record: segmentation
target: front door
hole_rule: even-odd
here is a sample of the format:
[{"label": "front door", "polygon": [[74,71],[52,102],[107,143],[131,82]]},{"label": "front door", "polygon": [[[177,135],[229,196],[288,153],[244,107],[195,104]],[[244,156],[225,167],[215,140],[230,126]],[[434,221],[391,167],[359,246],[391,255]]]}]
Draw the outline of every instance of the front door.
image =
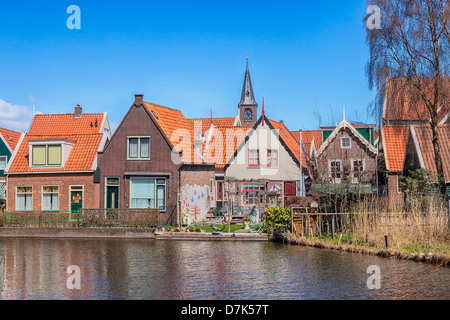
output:
[{"label": "front door", "polygon": [[119,204],[118,203],[118,195],[119,187],[117,186],[107,186],[106,203],[106,208],[111,209],[117,209]]},{"label": "front door", "polygon": [[71,208],[70,206],[71,212],[76,212],[83,207],[83,191],[81,190],[77,190],[75,191],[71,191]]}]

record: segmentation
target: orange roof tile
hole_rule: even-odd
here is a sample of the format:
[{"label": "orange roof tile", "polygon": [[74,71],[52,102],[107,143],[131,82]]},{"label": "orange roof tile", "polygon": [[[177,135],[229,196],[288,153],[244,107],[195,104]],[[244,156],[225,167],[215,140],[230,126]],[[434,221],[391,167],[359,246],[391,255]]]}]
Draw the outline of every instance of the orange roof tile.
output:
[{"label": "orange roof tile", "polygon": [[384,148],[384,153],[386,164],[387,170],[393,172],[401,172],[403,169],[408,133],[409,125],[400,125],[396,126],[388,125],[384,125],[382,128],[382,132]]},{"label": "orange roof tile", "polygon": [[18,132],[13,131],[8,129],[0,128],[0,133],[8,144],[12,151],[14,151],[19,141],[22,134]]},{"label": "orange roof tile", "polygon": [[[213,133],[211,141],[208,149],[206,153],[206,158],[208,162],[212,162],[216,163],[216,169],[223,169],[225,166],[232,158],[237,149],[245,139],[248,135],[252,127],[248,126],[243,126],[241,127],[215,127]],[[204,134],[208,136],[209,130]]]},{"label": "orange roof tile", "polygon": [[208,130],[210,128],[211,124],[211,123],[216,127],[233,127],[235,122],[235,117],[224,117],[220,118],[189,118],[186,120],[194,124],[196,122],[201,122],[204,130]]},{"label": "orange roof tile", "polygon": [[[148,102],[144,102],[151,115],[172,145],[175,150],[184,151],[193,149],[194,133],[194,129],[193,124],[186,119],[180,110],[175,109]],[[191,153],[183,152],[183,163],[191,158]],[[186,134],[188,132],[190,136],[190,141],[185,140]]]},{"label": "orange roof tile", "polygon": [[[385,109],[383,111],[383,119],[390,121],[428,121],[430,118],[430,114],[424,102],[420,96],[416,88],[404,78],[391,78],[387,85]],[[422,86],[425,93],[431,96],[432,89],[434,85],[434,78],[422,78]],[[448,105],[439,103],[440,108],[438,112],[438,123],[446,116],[449,111]],[[450,90],[450,78],[443,78],[442,90]],[[450,92],[442,94],[449,98]]]},{"label": "orange roof tile", "polygon": [[37,114],[34,118],[28,134],[33,135],[65,135],[88,134],[100,133],[100,129],[105,115],[102,113],[83,113],[80,118],[74,118],[74,113],[70,114]]},{"label": "orange roof tile", "polygon": [[[24,172],[28,173],[35,172],[83,171],[91,171],[101,142],[104,134],[96,133],[97,134],[65,135],[51,135],[47,136],[43,135],[26,135],[24,140],[20,146],[18,151],[13,161],[9,170],[10,173],[20,173]],[[67,159],[63,168],[46,168],[42,167],[38,168],[29,168],[29,141],[38,141],[59,140],[64,140],[73,142],[74,144]]]},{"label": "orange roof tile", "polygon": [[[436,174],[437,172],[434,155],[434,148],[432,142],[432,131],[430,125],[415,125],[414,128],[419,146],[420,150],[424,163],[426,169],[431,171]],[[450,125],[439,125],[438,128],[438,133],[440,150],[444,172],[445,181],[450,181]]]},{"label": "orange roof tile", "polygon": [[[314,140],[315,152],[322,145],[323,141],[322,130],[301,130],[302,132],[302,137],[303,143],[307,152],[309,152],[312,143]],[[291,131],[292,134],[297,141],[300,142],[300,130],[296,131]]]},{"label": "orange roof tile", "polygon": [[[299,143],[294,137],[284,124],[273,120],[268,119],[269,123],[271,124],[274,129],[279,131],[279,136],[284,143],[295,158],[298,162],[299,164],[300,162],[300,145]],[[302,157],[302,161],[301,162],[303,167],[306,167],[306,161],[304,157]]]}]

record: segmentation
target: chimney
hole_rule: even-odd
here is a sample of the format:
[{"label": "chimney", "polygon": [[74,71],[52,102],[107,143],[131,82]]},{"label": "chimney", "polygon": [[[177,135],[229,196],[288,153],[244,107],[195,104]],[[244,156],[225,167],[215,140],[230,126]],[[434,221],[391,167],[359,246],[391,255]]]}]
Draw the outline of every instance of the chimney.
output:
[{"label": "chimney", "polygon": [[143,103],[143,99],[144,95],[142,94],[135,94],[135,100],[134,104],[138,106],[142,105]]},{"label": "chimney", "polygon": [[82,109],[79,104],[75,107],[74,119],[75,118],[81,118],[82,113]]}]

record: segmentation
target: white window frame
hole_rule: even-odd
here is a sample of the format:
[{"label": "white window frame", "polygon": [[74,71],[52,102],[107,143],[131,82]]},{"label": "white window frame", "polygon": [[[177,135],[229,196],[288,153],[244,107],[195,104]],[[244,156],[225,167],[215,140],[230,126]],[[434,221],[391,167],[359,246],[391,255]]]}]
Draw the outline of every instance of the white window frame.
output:
[{"label": "white window frame", "polygon": [[[160,212],[166,212],[168,196],[168,178],[159,176],[160,177],[137,177],[133,176],[135,177],[130,177],[129,182],[129,208],[133,208],[132,204],[133,196],[132,198],[133,190],[133,185],[132,180],[150,179],[154,179],[155,187],[155,205],[154,209],[159,209],[157,208],[158,200],[158,186],[164,186],[164,209],[160,209]],[[164,179],[164,184],[158,182],[159,179]]]},{"label": "white window frame", "polygon": [[[31,186],[16,186],[15,195],[16,200],[15,203],[15,211],[25,212],[32,211],[33,211],[33,187]],[[31,188],[31,193],[20,193],[23,194],[31,194],[31,209],[29,210],[20,210],[17,208],[18,202],[18,195],[19,195],[17,191],[18,188]]]},{"label": "white window frame", "polygon": [[[351,149],[351,138],[349,137],[342,137],[340,138],[341,148],[344,149]],[[343,142],[345,140],[343,139],[348,139],[348,146],[345,146]]]},{"label": "white window frame", "polygon": [[[140,161],[145,160],[150,160],[151,156],[151,137],[149,136],[128,136],[127,139],[127,160],[135,161],[138,160]],[[137,158],[131,158],[130,155],[130,148],[129,150],[130,143],[130,139],[138,139],[138,143]],[[149,156],[147,157],[141,157],[141,139],[149,139],[149,148],[148,152]]]},{"label": "white window frame", "polygon": [[[343,166],[342,159],[329,159],[328,164],[329,173],[329,177],[332,182],[340,184],[342,180],[343,170]],[[340,170],[339,172],[340,178],[333,178],[332,173],[333,173],[331,169],[333,167],[331,166],[332,162],[336,162],[339,161],[340,163]]]},{"label": "white window frame", "polygon": [[[267,167],[279,167],[279,150],[277,149],[268,149],[267,152]],[[276,158],[276,165],[270,164],[271,159],[272,161],[275,160]],[[276,157],[274,156],[273,155],[274,152],[276,152]],[[269,151],[271,154],[270,158],[269,156]]]},{"label": "white window frame", "polygon": [[[41,210],[44,211],[59,211],[60,203],[60,186],[58,185],[44,185],[46,186],[41,186]],[[44,193],[44,187],[57,187],[58,189],[58,193],[57,191],[58,197],[58,208],[56,209],[45,209],[44,206],[44,194],[55,194],[55,192],[51,193],[47,192]]]},{"label": "white window frame", "polygon": [[[248,167],[253,168],[259,168],[261,164],[260,161],[260,154],[259,149],[248,149],[248,157],[247,155],[248,161]],[[256,154],[257,155],[252,157],[253,161],[255,158],[257,161],[257,165],[251,164],[250,161],[251,158],[250,155],[251,152],[255,152]]]},{"label": "white window frame", "polygon": [[361,161],[362,163],[362,174],[366,170],[365,159],[357,158],[352,158],[351,160],[350,158],[351,164],[351,174],[352,182],[353,184],[357,184],[362,181],[359,181],[358,177],[355,177],[354,165],[354,161]]}]

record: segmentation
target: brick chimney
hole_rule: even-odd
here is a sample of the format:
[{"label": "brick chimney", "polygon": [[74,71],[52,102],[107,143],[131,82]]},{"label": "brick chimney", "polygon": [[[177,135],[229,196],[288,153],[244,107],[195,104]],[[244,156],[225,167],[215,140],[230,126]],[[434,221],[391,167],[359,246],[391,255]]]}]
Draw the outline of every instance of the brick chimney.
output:
[{"label": "brick chimney", "polygon": [[82,113],[82,109],[79,104],[75,107],[74,119],[75,118],[81,118]]},{"label": "brick chimney", "polygon": [[135,100],[134,104],[138,106],[142,105],[143,103],[143,99],[144,95],[142,94],[135,94]]}]

